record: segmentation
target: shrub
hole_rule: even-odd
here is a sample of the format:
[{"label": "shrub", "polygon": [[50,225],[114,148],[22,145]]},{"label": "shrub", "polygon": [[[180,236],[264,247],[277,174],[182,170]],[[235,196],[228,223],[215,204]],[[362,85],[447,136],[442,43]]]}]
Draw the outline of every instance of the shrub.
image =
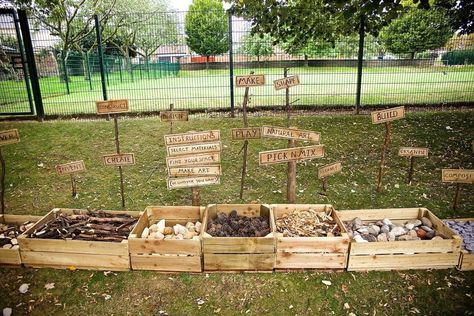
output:
[{"label": "shrub", "polygon": [[474,64],[474,50],[454,50],[443,54],[442,58],[443,62],[447,65],[465,65],[469,64],[470,65]]}]

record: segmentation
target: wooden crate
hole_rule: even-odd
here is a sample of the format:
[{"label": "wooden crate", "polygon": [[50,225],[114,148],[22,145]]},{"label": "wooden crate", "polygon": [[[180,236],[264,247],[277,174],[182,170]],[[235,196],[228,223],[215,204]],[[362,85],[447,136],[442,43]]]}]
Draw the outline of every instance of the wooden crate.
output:
[{"label": "wooden crate", "polygon": [[[264,271],[273,270],[275,258],[275,248],[274,233],[275,229],[273,215],[268,205],[258,204],[211,204],[206,208],[202,233],[202,239],[204,266],[204,271]],[[232,210],[236,210],[239,215],[250,217],[264,216],[269,218],[269,223],[271,231],[266,237],[214,237],[206,233],[208,220],[216,217],[218,212],[229,214]]]},{"label": "wooden crate", "polygon": [[[21,260],[20,253],[19,249],[4,249],[0,248],[0,266],[17,266],[21,265]],[[29,221],[31,222],[35,222],[42,218],[42,216],[22,215],[0,215],[0,223],[6,224],[10,224],[21,225],[25,222]]]},{"label": "wooden crate", "polygon": [[283,237],[282,233],[275,232],[276,242],[276,255],[275,270],[302,269],[322,269],[326,270],[333,269],[345,269],[347,265],[347,261],[349,246],[349,238],[344,226],[331,205],[315,204],[276,204],[271,206],[273,214],[275,220],[286,214],[296,211],[308,210],[310,208],[320,212],[325,212],[333,217],[341,229],[341,236],[337,237]]},{"label": "wooden crate", "polygon": [[149,270],[177,272],[181,271],[188,272],[202,272],[202,261],[201,240],[167,240],[145,239],[140,238],[145,227],[147,227],[161,219],[166,219],[166,226],[172,226],[178,224],[184,225],[189,222],[203,221],[205,207],[191,206],[151,206],[146,208],[129,237],[129,249],[131,261],[131,266],[133,270]]},{"label": "wooden crate", "polygon": [[[461,249],[460,257],[458,267],[457,265],[458,270],[463,271],[470,271],[474,270],[474,254],[472,254],[465,250]],[[447,219],[450,221],[458,221],[462,222],[469,221],[474,221],[474,218],[458,218],[454,219]]]},{"label": "wooden crate", "polygon": [[[43,267],[63,269],[73,267],[78,269],[97,270],[105,270],[124,271],[130,269],[130,262],[128,248],[128,241],[116,242],[87,241],[79,240],[64,240],[32,238],[28,237],[37,228],[55,218],[61,213],[69,214],[73,214],[74,209],[69,209],[55,208],[46,215],[33,226],[18,238],[21,258],[24,265],[30,267]],[[138,218],[141,212],[106,211],[113,214],[123,214],[125,213]]]},{"label": "wooden crate", "polygon": [[458,264],[462,239],[450,229],[438,218],[431,212],[425,208],[400,208],[398,209],[381,209],[337,211],[336,213],[341,221],[349,221],[357,217],[361,218],[364,222],[381,220],[388,217],[393,223],[403,223],[409,220],[415,219],[419,219],[424,216],[431,220],[435,229],[450,239],[440,240],[427,240],[380,242],[358,243],[351,241],[347,271],[385,270],[422,269],[440,269],[456,267]]}]

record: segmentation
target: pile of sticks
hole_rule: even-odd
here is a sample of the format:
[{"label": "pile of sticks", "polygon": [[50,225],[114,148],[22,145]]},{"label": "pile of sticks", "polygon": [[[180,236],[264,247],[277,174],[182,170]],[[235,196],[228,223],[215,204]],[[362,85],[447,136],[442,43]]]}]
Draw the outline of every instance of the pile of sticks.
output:
[{"label": "pile of sticks", "polygon": [[29,237],[33,238],[52,239],[67,239],[93,241],[118,242],[125,241],[138,220],[127,214],[113,214],[98,210],[99,211],[76,212],[72,215],[61,213],[54,219],[38,227]]}]

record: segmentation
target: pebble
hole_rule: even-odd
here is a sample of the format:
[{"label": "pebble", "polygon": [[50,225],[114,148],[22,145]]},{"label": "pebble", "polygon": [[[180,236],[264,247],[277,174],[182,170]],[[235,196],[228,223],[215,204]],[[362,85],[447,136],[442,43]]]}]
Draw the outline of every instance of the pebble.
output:
[{"label": "pebble", "polygon": [[392,223],[390,219],[386,218],[385,217],[382,221],[383,224],[386,225],[392,225]]},{"label": "pebble", "polygon": [[186,227],[182,226],[184,225],[177,224],[173,226],[174,234],[177,235],[181,234],[182,235],[187,231]]},{"label": "pebble", "polygon": [[12,308],[7,307],[5,308],[4,308],[2,312],[3,316],[11,316],[12,314]]},{"label": "pebble", "polygon": [[424,238],[426,235],[426,231],[422,229],[419,229],[415,232],[417,233],[417,237],[422,238]]},{"label": "pebble", "polygon": [[[462,248],[470,253],[474,253],[474,220],[462,221],[457,220],[451,221],[443,221],[455,232],[461,236],[463,240]],[[440,236],[436,236],[435,238]]]},{"label": "pebble", "polygon": [[354,237],[354,241],[357,242],[368,242],[368,241],[361,237],[363,236],[360,235],[355,235]]},{"label": "pebble", "polygon": [[407,223],[405,226],[405,228],[409,230],[409,231],[413,229],[415,226],[413,223]]},{"label": "pebble", "polygon": [[364,234],[366,235],[361,235],[363,236],[361,237],[369,242],[376,242],[377,240],[377,239],[374,235],[368,234]]},{"label": "pebble", "polygon": [[362,222],[361,218],[357,217],[353,220],[353,230],[356,230],[362,226],[363,226],[363,222]]},{"label": "pebble", "polygon": [[394,233],[393,232],[389,232],[387,235],[388,239],[389,242],[397,240],[396,239],[396,237]]},{"label": "pebble", "polygon": [[377,237],[377,241],[380,242],[387,242],[388,240],[387,234],[383,233],[379,234]]},{"label": "pebble", "polygon": [[155,239],[159,240],[163,240],[165,238],[164,234],[160,233],[161,232],[156,232],[154,238]]},{"label": "pebble", "polygon": [[422,222],[420,220],[416,219],[408,221],[409,224],[413,224],[416,228],[417,227],[422,225]]},{"label": "pebble", "polygon": [[383,233],[387,233],[386,234],[390,231],[390,227],[387,225],[383,225],[381,228],[381,232]]},{"label": "pebble", "polygon": [[421,229],[425,230],[426,232],[430,232],[434,230],[432,229],[428,226],[423,225],[422,227],[421,225]]},{"label": "pebble", "polygon": [[431,221],[427,218],[426,217],[422,217],[421,220],[421,221],[423,225],[428,227],[431,228],[433,227],[433,225]]},{"label": "pebble", "polygon": [[428,231],[425,236],[425,238],[429,239],[433,239],[431,238],[435,237],[435,231],[431,230],[432,231]]},{"label": "pebble", "polygon": [[166,226],[166,220],[164,219],[162,219],[156,223],[157,231],[158,232],[160,232],[161,234],[165,234],[164,233]]},{"label": "pebble", "polygon": [[406,233],[405,229],[402,227],[396,226],[390,231],[397,237],[403,235]]},{"label": "pebble", "polygon": [[173,228],[171,227],[165,227],[162,233],[164,235],[172,235],[174,232]]},{"label": "pebble", "polygon": [[180,224],[177,224],[172,227],[166,226],[166,219],[161,219],[147,227],[145,227],[141,235],[141,238],[145,238],[159,240],[168,240],[195,239],[194,237],[198,237],[200,231],[196,231],[197,222],[199,225],[199,230],[201,227],[201,223],[196,221],[196,224],[192,222],[187,222],[184,226]]},{"label": "pebble", "polygon": [[141,238],[146,238],[150,235],[149,234],[150,231],[148,227],[145,227],[141,235]]}]

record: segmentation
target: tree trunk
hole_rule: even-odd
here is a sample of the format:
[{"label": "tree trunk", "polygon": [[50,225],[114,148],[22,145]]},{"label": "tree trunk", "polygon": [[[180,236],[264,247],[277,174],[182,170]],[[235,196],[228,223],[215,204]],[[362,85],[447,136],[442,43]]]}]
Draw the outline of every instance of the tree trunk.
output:
[{"label": "tree trunk", "polygon": [[206,70],[209,70],[209,62],[210,56],[206,56]]},{"label": "tree trunk", "polygon": [[412,52],[411,55],[411,56],[412,61],[415,57],[415,52]]},{"label": "tree trunk", "polygon": [[308,55],[306,53],[304,56],[304,67],[308,67],[309,65],[308,59]]}]

